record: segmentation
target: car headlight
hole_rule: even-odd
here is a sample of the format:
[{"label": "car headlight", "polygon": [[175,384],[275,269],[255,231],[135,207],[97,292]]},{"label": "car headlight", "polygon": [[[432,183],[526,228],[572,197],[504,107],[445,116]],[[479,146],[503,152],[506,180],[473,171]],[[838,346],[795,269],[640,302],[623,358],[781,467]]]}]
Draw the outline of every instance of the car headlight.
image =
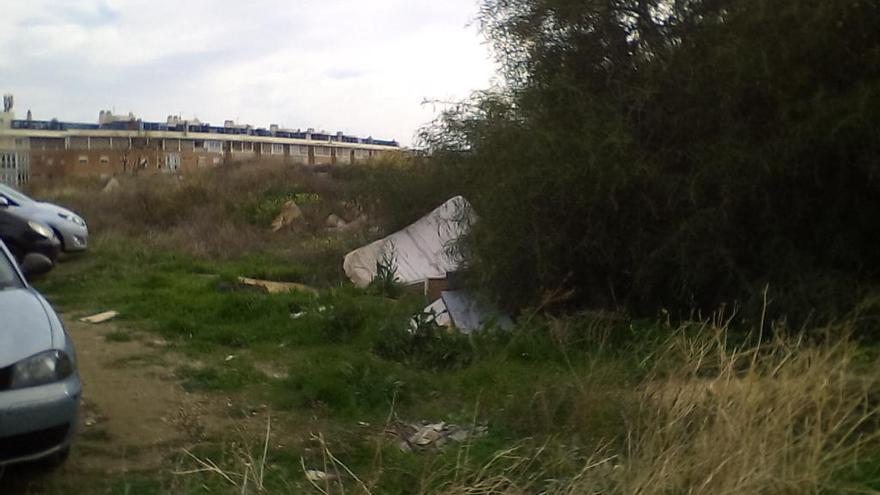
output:
[{"label": "car headlight", "polygon": [[49,228],[37,222],[29,221],[28,224],[31,229],[43,237],[51,239],[54,235],[53,231]]},{"label": "car headlight", "polygon": [[31,357],[21,361],[14,365],[12,371],[11,388],[23,388],[36,386],[63,380],[72,374],[74,370],[73,363],[69,356],[61,350],[51,350]]}]

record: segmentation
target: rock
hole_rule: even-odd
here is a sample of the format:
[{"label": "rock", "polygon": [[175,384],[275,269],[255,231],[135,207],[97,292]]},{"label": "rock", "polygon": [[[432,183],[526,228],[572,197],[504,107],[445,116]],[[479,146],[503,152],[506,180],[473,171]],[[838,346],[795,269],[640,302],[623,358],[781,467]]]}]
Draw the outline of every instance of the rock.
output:
[{"label": "rock", "polygon": [[349,224],[343,219],[335,214],[331,214],[325,219],[325,224],[328,228],[335,229],[341,228]]},{"label": "rock", "polygon": [[367,227],[368,223],[368,217],[362,214],[353,221],[341,226],[333,228],[336,232],[344,233],[349,232],[353,232],[362,230]]},{"label": "rock", "polygon": [[281,211],[272,223],[272,231],[277,232],[286,226],[290,225],[299,220],[302,219],[303,215],[301,210],[293,200],[288,200],[282,207]]},{"label": "rock", "polygon": [[108,193],[118,189],[120,185],[119,181],[115,178],[111,178],[107,183],[102,190],[102,193]]}]

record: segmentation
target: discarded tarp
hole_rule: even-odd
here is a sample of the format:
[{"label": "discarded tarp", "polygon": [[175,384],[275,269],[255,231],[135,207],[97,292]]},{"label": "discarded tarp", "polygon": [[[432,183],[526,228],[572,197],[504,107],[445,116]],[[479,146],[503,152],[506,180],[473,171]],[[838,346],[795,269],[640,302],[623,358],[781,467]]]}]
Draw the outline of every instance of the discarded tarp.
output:
[{"label": "discarded tarp", "polygon": [[367,287],[375,276],[378,261],[394,258],[397,280],[406,285],[421,282],[428,278],[444,278],[448,272],[455,271],[458,267],[458,260],[447,252],[449,245],[467,232],[475,218],[471,205],[461,195],[450,199],[424,217],[402,230],[349,253],[345,256],[343,266],[346,275],[356,286]]},{"label": "discarded tarp", "polygon": [[478,330],[488,323],[493,322],[499,327],[506,330],[512,328],[514,324],[510,317],[488,304],[480,301],[464,290],[442,291],[440,298],[429,305],[422,312],[434,316],[434,323],[440,326],[451,326],[466,334]]}]

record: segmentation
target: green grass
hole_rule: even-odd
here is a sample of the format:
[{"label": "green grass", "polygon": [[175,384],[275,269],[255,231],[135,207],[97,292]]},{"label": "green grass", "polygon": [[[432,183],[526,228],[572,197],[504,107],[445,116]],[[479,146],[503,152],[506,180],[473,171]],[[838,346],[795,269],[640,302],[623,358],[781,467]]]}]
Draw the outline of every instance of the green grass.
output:
[{"label": "green grass", "polygon": [[[425,304],[411,295],[394,300],[349,286],[329,265],[342,263],[339,257],[314,264],[277,249],[226,260],[208,260],[143,246],[123,239],[98,235],[87,255],[70,259],[36,284],[56,307],[75,314],[114,310],[121,313],[114,323],[120,328],[105,335],[109,341],[125,341],[142,332],[159,334],[184,356],[175,371],[187,390],[222,395],[242,403],[265,404],[289,418],[272,429],[280,437],[296,438],[270,447],[266,484],[272,494],[307,490],[299,465],[301,456],[308,465],[318,467],[324,462],[307,434],[322,433],[334,455],[354,471],[369,478],[374,493],[412,494],[416,486],[437,488],[465,471],[476,472],[500,450],[517,445],[527,452],[542,448],[573,453],[605,444],[624,452],[628,431],[639,413],[638,386],[655,366],[656,350],[669,327],[601,314],[586,314],[563,321],[524,315],[514,332],[483,332],[468,337],[441,332],[412,335],[406,331],[409,317]],[[380,432],[389,414],[406,421],[428,420],[467,424],[476,419],[489,425],[489,434],[467,446],[438,452],[403,452]],[[167,474],[181,459],[168,459],[168,470],[103,481],[96,493],[197,493],[230,491],[224,480],[204,474],[175,479]],[[199,447],[197,453],[231,469],[240,462],[242,440],[259,447],[262,438],[224,438]],[[304,293],[271,294],[236,283],[239,276],[311,283],[319,294]],[[877,475],[876,461],[869,456],[840,477],[847,479],[867,479]],[[159,350],[113,364],[116,366],[167,364]],[[574,461],[540,467],[557,478],[572,476],[583,465]],[[286,371],[282,378],[270,376],[268,369]],[[863,367],[875,366],[876,358],[868,357]],[[372,425],[366,429],[357,426],[360,421]]]},{"label": "green grass", "polygon": [[[122,328],[107,335],[108,340],[125,341],[136,331],[155,332],[173,343],[176,349],[201,364],[183,365],[176,370],[188,390],[245,394],[286,410],[310,411],[333,421],[382,423],[393,406],[400,418],[469,422],[475,414],[490,422],[494,437],[513,441],[521,435],[546,434],[585,426],[550,406],[547,414],[536,417],[529,412],[537,400],[566,402],[559,398],[575,388],[575,373],[595,364],[584,351],[570,357],[555,351],[553,341],[539,330],[514,337],[494,334],[472,338],[441,335],[421,347],[405,340],[407,319],[425,304],[414,296],[395,300],[354,288],[308,264],[292,262],[284,253],[270,252],[224,261],[212,261],[143,247],[119,238],[96,236],[88,255],[67,260],[37,286],[58,308],[79,313],[113,309],[121,313],[115,322]],[[272,294],[236,284],[238,275],[280,280],[320,282],[318,296],[306,293]],[[285,379],[270,378],[255,365],[263,363],[288,372]],[[603,421],[602,430],[587,436],[616,436],[620,429]],[[290,313],[304,313],[294,320]],[[395,352],[376,352],[393,348]]]}]

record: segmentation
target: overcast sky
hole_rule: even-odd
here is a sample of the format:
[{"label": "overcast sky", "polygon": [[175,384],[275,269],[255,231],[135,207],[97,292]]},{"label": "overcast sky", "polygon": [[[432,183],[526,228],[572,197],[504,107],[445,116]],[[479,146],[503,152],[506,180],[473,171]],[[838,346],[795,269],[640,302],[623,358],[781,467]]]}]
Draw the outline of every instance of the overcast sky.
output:
[{"label": "overcast sky", "polygon": [[170,113],[221,125],[226,118],[264,128],[273,123],[294,128],[315,128],[400,141],[409,146],[417,128],[435,117],[438,107],[422,104],[423,100],[456,100],[489,86],[495,72],[488,51],[473,22],[479,0],[82,0],[78,1],[0,0],[0,92],[14,94],[16,114],[21,117],[31,108],[34,118],[96,122],[99,110],[113,108],[118,113],[133,112],[144,120],[163,121]]}]

